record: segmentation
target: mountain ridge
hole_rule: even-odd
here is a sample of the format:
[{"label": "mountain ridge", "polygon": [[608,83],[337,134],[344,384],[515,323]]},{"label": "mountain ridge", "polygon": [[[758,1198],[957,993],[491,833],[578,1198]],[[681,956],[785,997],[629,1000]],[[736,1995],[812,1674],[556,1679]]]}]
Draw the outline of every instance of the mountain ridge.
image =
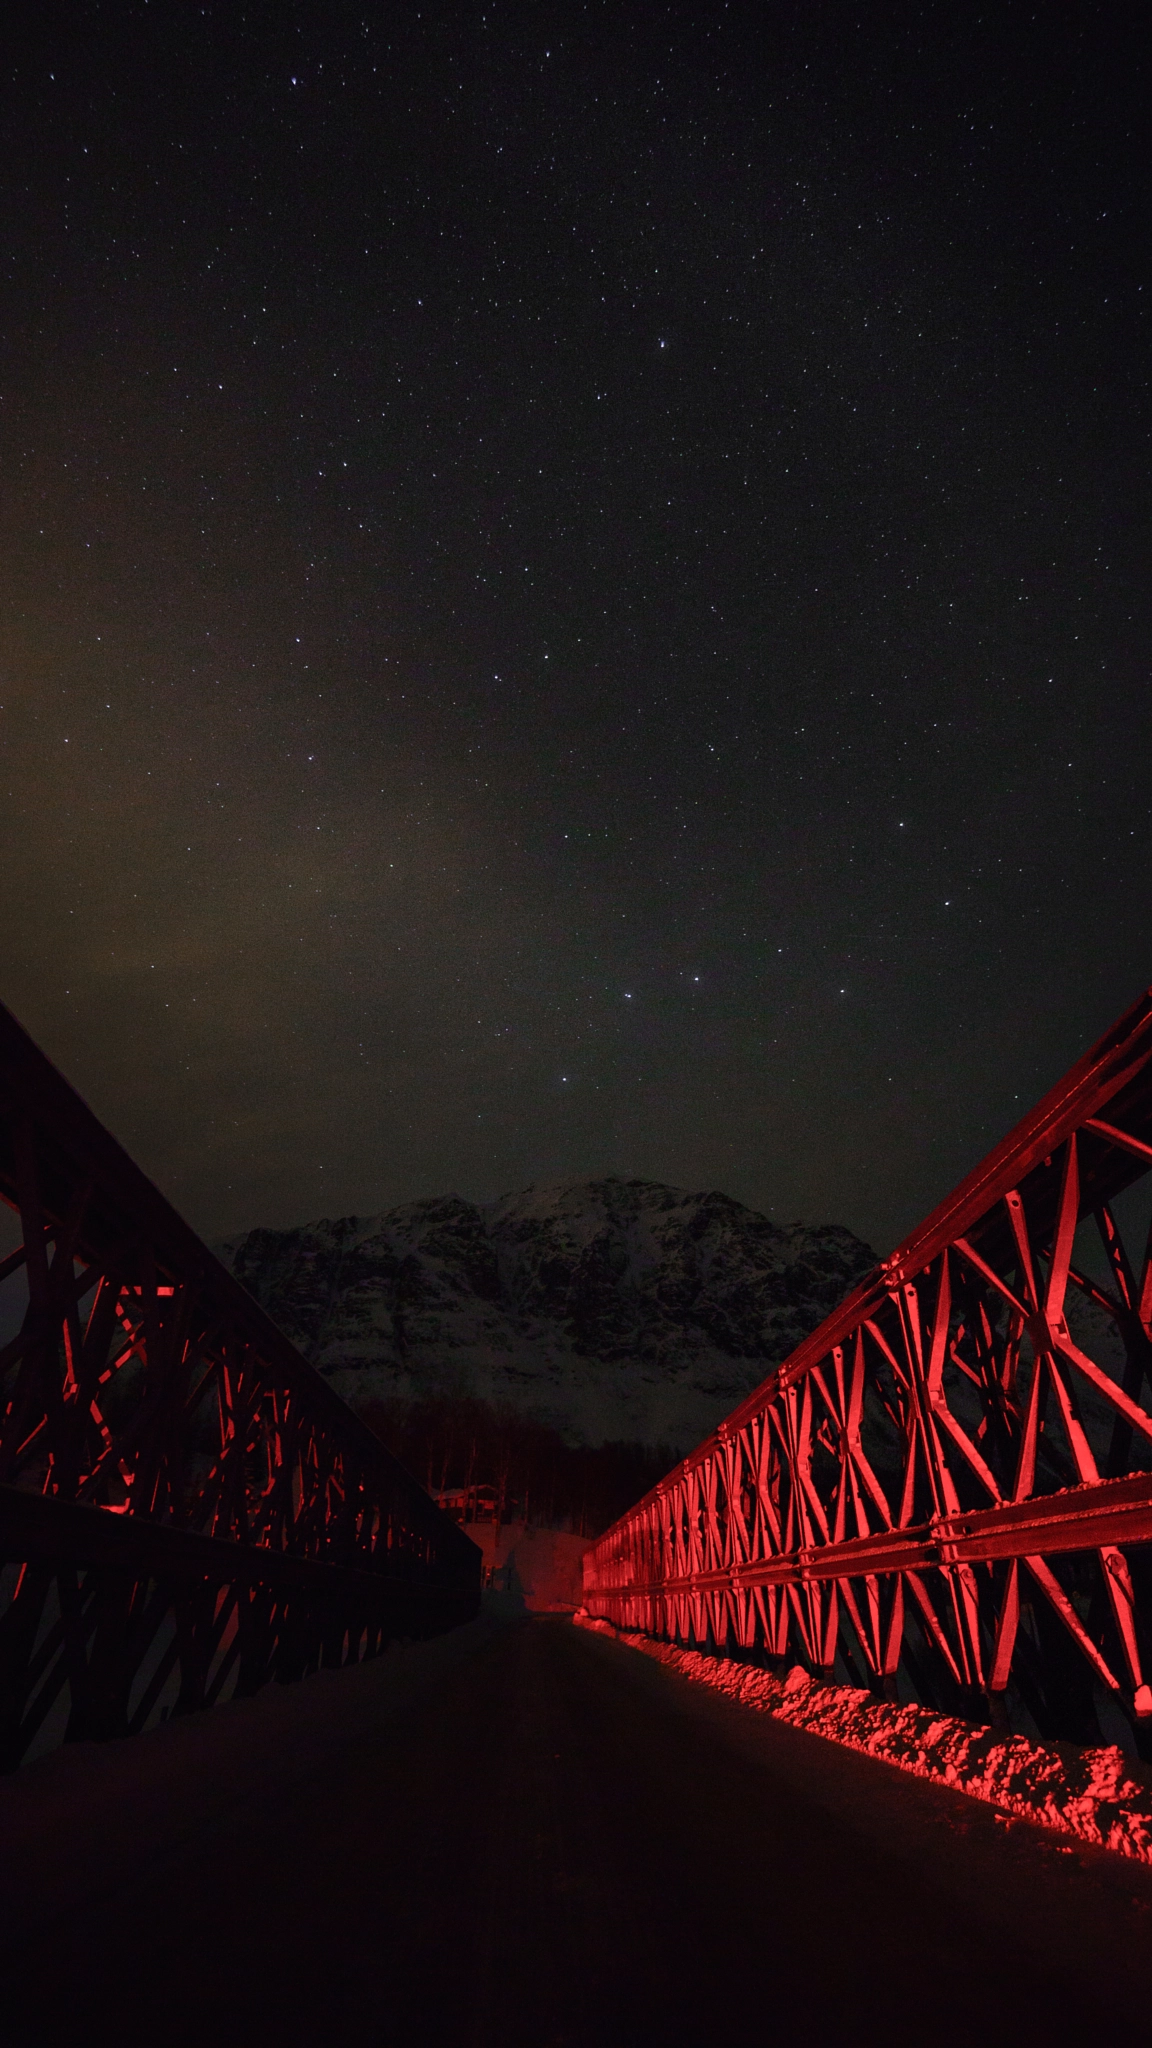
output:
[{"label": "mountain ridge", "polygon": [[452,1195],[429,1198],[375,1216],[323,1219],[288,1230],[253,1229],[219,1248],[232,1271],[350,1403],[467,1395],[510,1407],[560,1430],[571,1443],[624,1439],[692,1447],[816,1326],[877,1261],[874,1252],[843,1225],[778,1224],[718,1191],[691,1192],[659,1183],[609,1177],[536,1185],[483,1205]]}]

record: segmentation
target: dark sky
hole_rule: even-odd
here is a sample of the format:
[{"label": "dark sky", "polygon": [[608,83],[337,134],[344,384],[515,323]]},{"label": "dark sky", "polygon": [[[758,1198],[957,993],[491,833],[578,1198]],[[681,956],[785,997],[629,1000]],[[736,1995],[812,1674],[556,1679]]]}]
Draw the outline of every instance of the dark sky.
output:
[{"label": "dark sky", "polygon": [[725,1190],[778,1216],[844,1221],[888,1249],[1152,977],[1152,693],[1149,686],[1149,76],[1111,11],[956,7],[513,5],[84,4],[6,8],[0,42],[0,725],[4,846],[0,994],[158,1182],[208,1235],[454,1191],[483,1199],[536,1180],[613,1171]]}]

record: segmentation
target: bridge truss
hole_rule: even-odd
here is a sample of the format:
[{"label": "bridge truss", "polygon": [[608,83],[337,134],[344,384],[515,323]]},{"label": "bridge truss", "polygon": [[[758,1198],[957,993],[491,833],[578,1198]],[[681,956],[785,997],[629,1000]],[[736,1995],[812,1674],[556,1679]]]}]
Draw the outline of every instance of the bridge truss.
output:
[{"label": "bridge truss", "polygon": [[1081,1741],[1099,1740],[1111,1700],[1132,1719],[1142,1751],[1152,1752],[1152,1493],[1152,991],[1148,992],[918,1229],[710,1437],[597,1543],[584,1559],[586,1608],[618,1626],[738,1655],[803,1661],[813,1671],[962,1713]]},{"label": "bridge truss", "polygon": [[7,1012],[0,1008],[0,1197],[18,1219],[19,1243],[0,1264],[0,1768],[11,1768],[50,1737],[107,1737],[139,1731],[162,1717],[377,1653],[390,1639],[427,1635],[472,1617],[479,1605],[480,1553],[302,1357],[137,1168]]}]

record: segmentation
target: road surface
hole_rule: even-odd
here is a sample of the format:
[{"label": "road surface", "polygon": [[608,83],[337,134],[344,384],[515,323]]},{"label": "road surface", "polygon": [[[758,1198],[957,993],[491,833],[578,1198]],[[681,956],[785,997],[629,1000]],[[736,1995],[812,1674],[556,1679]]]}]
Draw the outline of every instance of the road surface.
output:
[{"label": "road surface", "polygon": [[0,2036],[12,2048],[108,2040],[123,2048],[299,2048],[325,2044],[407,2048],[711,2048],[715,2043],[976,2048],[1116,2039],[1152,2043],[1152,1871],[1067,1842],[738,1706],[615,1643],[552,1618],[475,1625],[353,1671],[328,1674],[119,1744],[63,1750],[0,1785],[0,1910],[6,1930]]}]

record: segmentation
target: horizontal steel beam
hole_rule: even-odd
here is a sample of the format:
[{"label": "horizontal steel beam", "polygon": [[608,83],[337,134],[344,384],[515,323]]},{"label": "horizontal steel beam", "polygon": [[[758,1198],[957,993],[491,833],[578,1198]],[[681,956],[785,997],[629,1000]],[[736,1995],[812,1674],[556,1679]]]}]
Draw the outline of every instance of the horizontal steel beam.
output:
[{"label": "horizontal steel beam", "polygon": [[1138,1475],[964,1515],[946,1516],[932,1522],[728,1567],[617,1586],[617,1594],[686,1594],[857,1578],[964,1563],[973,1564],[1040,1554],[1085,1552],[1119,1544],[1142,1544],[1152,1541],[1152,1475]]},{"label": "horizontal steel beam", "polygon": [[8,1487],[0,1487],[0,1560],[114,1570],[138,1579],[162,1577],[211,1587],[234,1586],[261,1588],[277,1593],[298,1590],[338,1603],[352,1597],[360,1601],[413,1601],[438,1592],[458,1599],[461,1587],[447,1572],[440,1582],[418,1570],[367,1571],[258,1546],[226,1541],[126,1514],[122,1515]]}]

